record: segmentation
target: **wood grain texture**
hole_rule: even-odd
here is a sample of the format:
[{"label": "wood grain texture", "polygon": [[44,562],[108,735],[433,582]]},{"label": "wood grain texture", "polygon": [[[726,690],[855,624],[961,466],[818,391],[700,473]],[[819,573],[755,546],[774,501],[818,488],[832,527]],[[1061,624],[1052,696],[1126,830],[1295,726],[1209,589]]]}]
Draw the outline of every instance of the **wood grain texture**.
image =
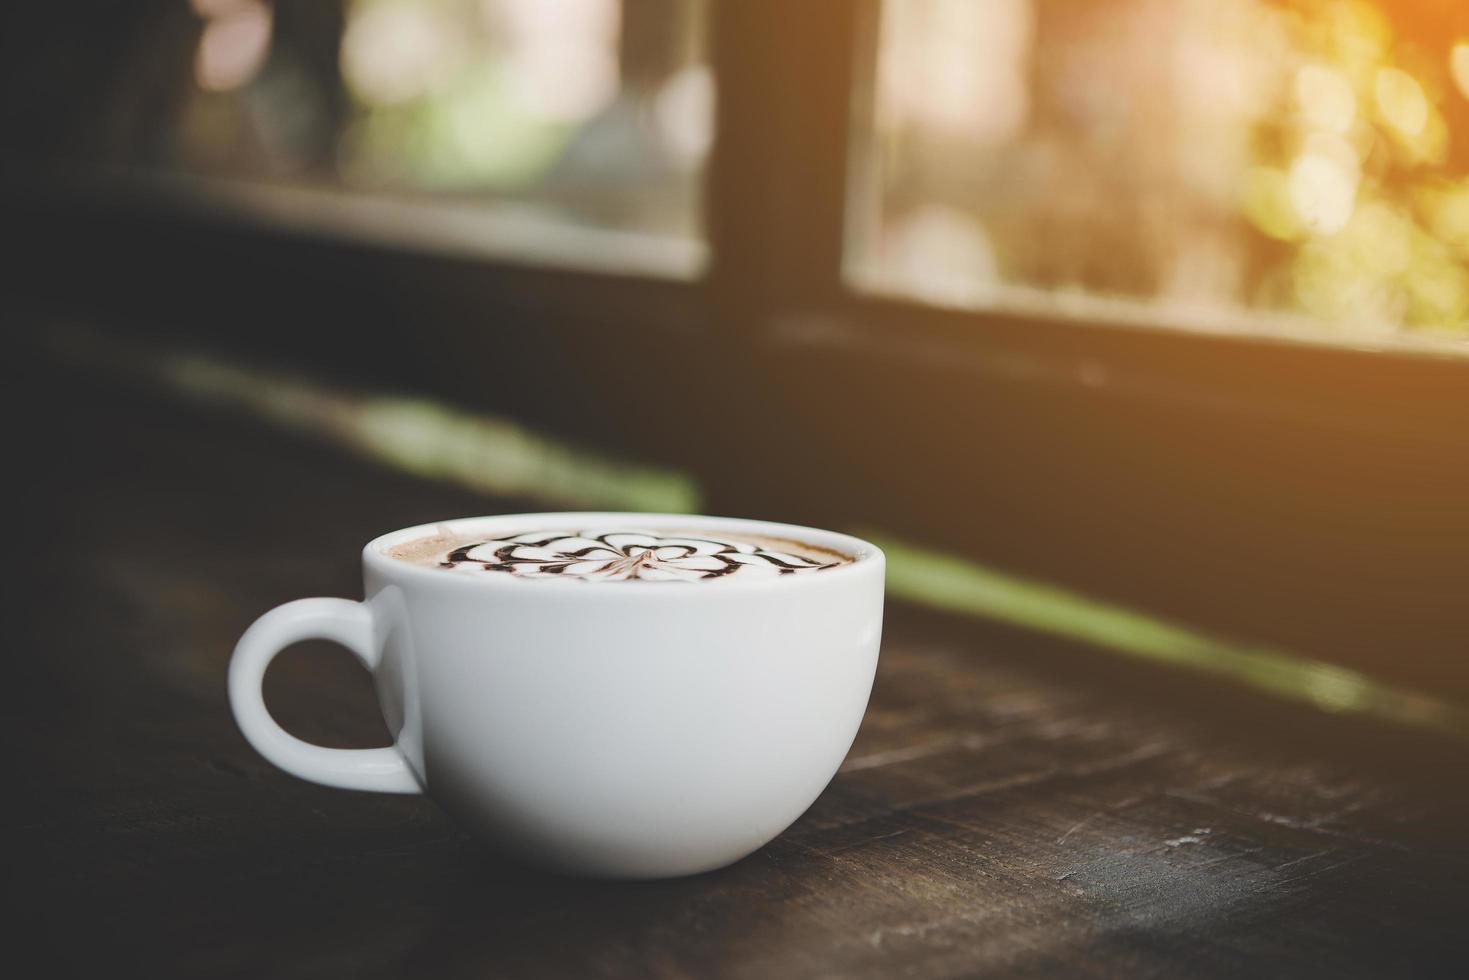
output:
[{"label": "wood grain texture", "polygon": [[[7,685],[0,718],[8,751],[4,876],[6,948],[45,957],[46,975],[352,977],[1166,977],[1454,975],[1463,967],[1469,892],[1464,746],[1338,719],[994,627],[893,608],[868,719],[841,773],[812,809],[779,840],[732,868],[691,879],[637,884],[589,883],[526,871],[473,844],[427,800],[336,792],[290,779],[256,757],[232,726],[224,699],[224,666],[238,633],[271,604],[309,594],[360,595],[355,552],[375,532],[438,517],[527,508],[533,501],[487,501],[399,477],[222,418],[198,417],[108,391],[67,402],[25,457],[41,461],[16,544],[37,566],[12,592],[22,623],[5,653]],[[342,652],[307,643],[271,672],[270,707],[294,731],[328,745],[368,745],[386,741],[366,679]]]}]

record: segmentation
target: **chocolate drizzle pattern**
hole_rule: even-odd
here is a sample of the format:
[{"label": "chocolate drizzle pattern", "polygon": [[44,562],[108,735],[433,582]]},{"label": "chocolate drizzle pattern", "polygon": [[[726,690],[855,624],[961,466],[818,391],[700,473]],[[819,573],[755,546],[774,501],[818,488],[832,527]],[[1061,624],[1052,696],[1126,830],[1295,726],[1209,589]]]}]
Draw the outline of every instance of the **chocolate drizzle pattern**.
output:
[{"label": "chocolate drizzle pattern", "polygon": [[455,571],[490,572],[537,578],[555,577],[588,580],[697,581],[737,575],[742,578],[767,577],[824,570],[844,563],[839,560],[823,561],[763,548],[751,543],[699,536],[663,536],[646,530],[529,532],[462,544],[450,551],[438,565]]}]

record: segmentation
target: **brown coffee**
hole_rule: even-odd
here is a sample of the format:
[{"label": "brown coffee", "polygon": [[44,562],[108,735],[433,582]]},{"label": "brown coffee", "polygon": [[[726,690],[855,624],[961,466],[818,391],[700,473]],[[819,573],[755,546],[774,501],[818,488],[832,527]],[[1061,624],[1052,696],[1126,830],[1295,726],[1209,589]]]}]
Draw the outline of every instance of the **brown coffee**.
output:
[{"label": "brown coffee", "polygon": [[851,556],[794,539],[688,529],[654,531],[634,528],[549,530],[478,536],[443,532],[389,548],[390,557],[458,573],[498,573],[527,578],[553,578],[610,581],[710,581],[737,575],[741,580],[818,572],[851,562]]}]

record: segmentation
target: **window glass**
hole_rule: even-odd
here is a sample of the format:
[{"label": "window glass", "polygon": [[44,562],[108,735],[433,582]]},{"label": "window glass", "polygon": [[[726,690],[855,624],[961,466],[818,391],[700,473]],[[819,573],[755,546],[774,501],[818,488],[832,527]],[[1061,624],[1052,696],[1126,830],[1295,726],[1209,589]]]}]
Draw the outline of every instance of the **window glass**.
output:
[{"label": "window glass", "polygon": [[854,145],[847,274],[860,287],[954,306],[999,308],[1093,319],[1364,341],[1462,346],[1469,324],[1469,6],[1418,0],[884,0],[877,15],[874,76]]},{"label": "window glass", "polygon": [[[146,26],[109,98],[110,136],[103,158],[128,167],[305,190],[433,207],[415,217],[412,235],[432,237],[435,207],[457,236],[474,236],[476,221],[499,216],[502,225],[612,231],[697,245],[701,240],[700,181],[712,137],[713,84],[707,61],[707,9],[704,0],[377,0],[296,3],[256,0],[191,0]],[[350,217],[399,214],[369,207]],[[307,211],[322,199],[298,195]]]}]

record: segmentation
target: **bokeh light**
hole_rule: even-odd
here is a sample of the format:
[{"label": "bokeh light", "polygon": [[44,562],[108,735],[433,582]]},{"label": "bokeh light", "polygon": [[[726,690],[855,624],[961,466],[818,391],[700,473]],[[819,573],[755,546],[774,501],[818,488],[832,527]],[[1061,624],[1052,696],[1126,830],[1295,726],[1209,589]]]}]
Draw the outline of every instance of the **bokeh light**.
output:
[{"label": "bokeh light", "polygon": [[667,80],[656,93],[654,110],[660,135],[672,158],[683,168],[695,167],[708,154],[714,138],[714,108],[715,88],[713,75],[707,66],[697,65],[684,68]]},{"label": "bokeh light", "polygon": [[884,3],[878,93],[886,112],[924,125],[988,141],[1008,139],[1018,131],[1028,112],[1028,90],[1024,75],[1031,41],[1033,8],[1029,0],[990,0],[980,5],[967,0],[929,0],[921,5]]},{"label": "bokeh light", "polygon": [[1342,229],[1351,217],[1360,176],[1360,166],[1355,151],[1346,141],[1334,135],[1317,133],[1310,135],[1302,152],[1291,165],[1288,180],[1288,191],[1291,202],[1302,225],[1309,230],[1323,234],[1332,234]]},{"label": "bokeh light", "polygon": [[195,79],[201,89],[212,92],[222,92],[238,88],[250,82],[259,72],[269,53],[272,29],[272,9],[258,0],[214,0],[214,2],[195,2],[196,11],[206,16],[195,60]]},{"label": "bokeh light", "polygon": [[531,115],[559,122],[581,122],[607,106],[617,94],[619,79],[617,47],[621,8],[616,0],[484,0],[487,16],[502,18],[509,27],[507,77],[515,97]]},{"label": "bokeh light", "polygon": [[467,53],[455,23],[439,5],[399,1],[359,5],[348,20],[341,44],[342,74],[353,94],[368,104],[391,105],[426,96],[448,82]]},{"label": "bokeh light", "polygon": [[1295,78],[1295,94],[1308,125],[1332,133],[1345,133],[1354,121],[1356,110],[1356,100],[1349,81],[1340,71],[1317,64],[1310,64],[1300,67]]},{"label": "bokeh light", "polygon": [[1417,136],[1422,133],[1428,121],[1429,105],[1421,85],[1409,73],[1393,67],[1384,67],[1378,71],[1375,82],[1376,105],[1383,119],[1400,133],[1409,138]]},{"label": "bokeh light", "polygon": [[1450,73],[1457,90],[1465,99],[1469,99],[1469,41],[1460,41],[1453,45],[1450,55]]}]

